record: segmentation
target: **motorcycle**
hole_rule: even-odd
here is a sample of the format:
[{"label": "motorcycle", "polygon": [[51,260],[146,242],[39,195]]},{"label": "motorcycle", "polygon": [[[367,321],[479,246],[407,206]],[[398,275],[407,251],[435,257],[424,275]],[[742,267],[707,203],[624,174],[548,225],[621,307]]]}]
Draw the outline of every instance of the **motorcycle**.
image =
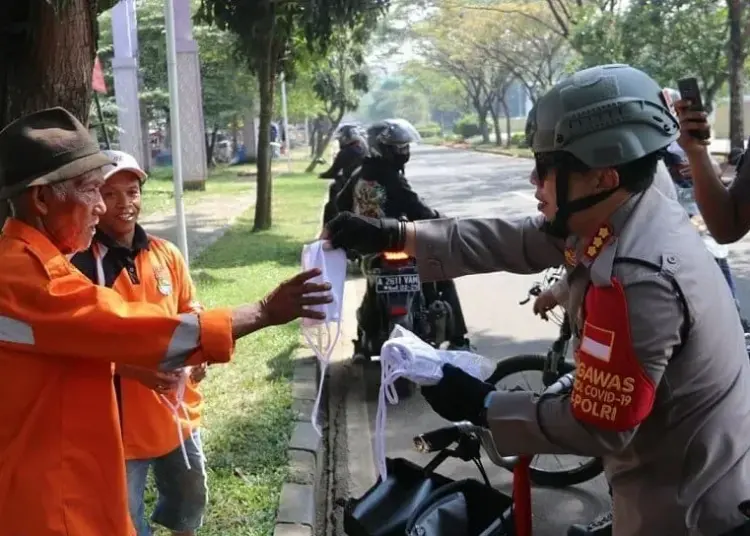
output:
[{"label": "motorcycle", "polygon": [[[382,346],[389,337],[394,327],[398,325],[414,333],[421,339],[437,349],[452,337],[453,313],[449,304],[442,299],[435,284],[423,285],[420,279],[415,259],[404,252],[395,251],[363,256],[361,260],[361,270],[366,279],[367,290],[365,300],[357,313],[358,328],[358,340],[355,340],[355,354],[359,360],[369,361],[372,357],[380,354]],[[408,396],[414,392],[414,384],[406,380],[397,380],[396,388],[399,393]]]}]

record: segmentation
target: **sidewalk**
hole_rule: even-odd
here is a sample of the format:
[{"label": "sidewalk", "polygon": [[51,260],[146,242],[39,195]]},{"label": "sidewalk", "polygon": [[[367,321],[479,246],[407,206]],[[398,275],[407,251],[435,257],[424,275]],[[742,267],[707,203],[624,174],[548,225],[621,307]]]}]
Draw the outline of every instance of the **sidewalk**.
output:
[{"label": "sidewalk", "polygon": [[[196,258],[202,251],[220,238],[243,213],[254,206],[256,196],[254,187],[249,187],[247,193],[239,195],[233,194],[207,194],[197,202],[185,207],[185,215],[187,230],[188,255],[191,260]],[[148,232],[177,244],[177,223],[174,211],[152,213],[142,219],[140,223]]]}]

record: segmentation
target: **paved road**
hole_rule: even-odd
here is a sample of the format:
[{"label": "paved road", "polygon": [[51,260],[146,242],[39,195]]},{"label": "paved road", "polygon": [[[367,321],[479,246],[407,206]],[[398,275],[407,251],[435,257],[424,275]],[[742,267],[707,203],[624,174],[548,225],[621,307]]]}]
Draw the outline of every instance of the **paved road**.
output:
[{"label": "paved road", "polygon": [[[414,188],[432,206],[449,216],[500,216],[514,219],[535,213],[537,205],[527,178],[531,167],[529,160],[436,147],[420,147],[415,151],[407,172]],[[457,283],[472,341],[480,354],[496,359],[521,353],[545,351],[557,334],[555,326],[533,317],[530,305],[520,306],[517,302],[526,296],[526,291],[538,277],[506,274],[463,277]],[[350,496],[360,496],[375,480],[371,445],[374,419],[376,412],[379,373],[375,365],[363,371],[347,366],[346,383],[347,472],[338,478],[347,481]],[[569,524],[589,520],[608,506],[606,484],[601,476],[594,481],[565,490],[534,489],[534,532],[535,536],[561,536]],[[423,464],[427,457],[412,451],[412,436],[444,424],[418,395],[388,408],[387,427],[387,453],[393,457],[405,457]],[[363,292],[362,280],[348,282],[344,318],[350,320],[343,325],[343,335],[336,359],[344,361],[351,352],[350,340],[354,335],[354,313]],[[747,281],[750,265],[750,248],[743,244],[733,247],[733,262],[741,292],[747,300],[750,288]],[[443,472],[453,478],[473,477],[477,474],[470,464],[447,463]],[[505,470],[489,467],[491,480],[504,490],[509,490],[510,476]]]}]

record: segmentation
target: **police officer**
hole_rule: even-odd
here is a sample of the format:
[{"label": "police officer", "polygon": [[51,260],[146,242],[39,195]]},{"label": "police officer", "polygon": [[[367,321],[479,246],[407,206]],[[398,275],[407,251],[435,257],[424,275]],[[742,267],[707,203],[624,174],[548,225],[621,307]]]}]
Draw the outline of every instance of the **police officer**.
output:
[{"label": "police officer", "polygon": [[318,178],[325,179],[334,179],[329,188],[329,197],[324,209],[323,226],[334,217],[337,211],[336,206],[336,197],[348,180],[353,172],[360,166],[367,153],[367,145],[364,133],[361,128],[355,125],[345,125],[338,130],[337,139],[340,148],[330,168],[320,173]]},{"label": "police officer", "polygon": [[430,280],[503,270],[518,273],[534,273],[566,263],[569,289],[567,308],[578,343],[576,350],[577,371],[572,393],[539,395],[530,392],[498,390],[448,365],[439,384],[421,390],[435,411],[450,421],[469,420],[490,428],[500,454],[568,453],[602,457],[612,487],[615,536],[718,535],[744,523],[737,506],[750,492],[750,370],[741,327],[728,286],[681,207],[650,187],[661,151],[679,136],[678,124],[655,81],[639,70],[620,64],[585,69],[561,81],[539,100],[529,121],[539,180],[536,193],[543,216],[514,222],[497,219],[443,219],[410,223],[340,214],[328,227],[333,245],[373,251],[402,246],[417,258],[422,278]]},{"label": "police officer", "polygon": [[[410,159],[410,145],[420,140],[420,135],[411,123],[404,119],[391,119],[376,122],[368,127],[366,133],[369,153],[337,196],[336,203],[338,211],[350,211],[364,216],[402,218],[413,221],[440,217],[438,212],[431,208],[414,192],[405,176],[405,167]],[[433,302],[439,297],[450,305],[452,312],[452,328],[449,343],[451,349],[469,349],[470,343],[466,336],[467,330],[456,288],[451,279],[422,286],[428,304]],[[366,334],[381,316],[377,308],[374,289],[368,287],[357,315],[359,326]],[[355,342],[355,359],[362,359],[361,342],[358,338]]]}]

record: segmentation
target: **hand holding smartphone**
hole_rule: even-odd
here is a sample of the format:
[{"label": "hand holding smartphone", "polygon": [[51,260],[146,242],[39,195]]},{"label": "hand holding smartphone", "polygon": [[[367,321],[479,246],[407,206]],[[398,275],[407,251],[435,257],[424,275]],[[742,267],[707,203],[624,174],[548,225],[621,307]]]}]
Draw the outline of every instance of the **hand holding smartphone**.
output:
[{"label": "hand holding smartphone", "polygon": [[[689,111],[698,112],[703,112],[705,111],[697,79],[693,77],[682,79],[678,81],[678,88],[682,100],[690,101]],[[710,138],[710,131],[708,127],[704,130],[690,130],[689,133],[695,138],[701,140],[706,140]]]}]

